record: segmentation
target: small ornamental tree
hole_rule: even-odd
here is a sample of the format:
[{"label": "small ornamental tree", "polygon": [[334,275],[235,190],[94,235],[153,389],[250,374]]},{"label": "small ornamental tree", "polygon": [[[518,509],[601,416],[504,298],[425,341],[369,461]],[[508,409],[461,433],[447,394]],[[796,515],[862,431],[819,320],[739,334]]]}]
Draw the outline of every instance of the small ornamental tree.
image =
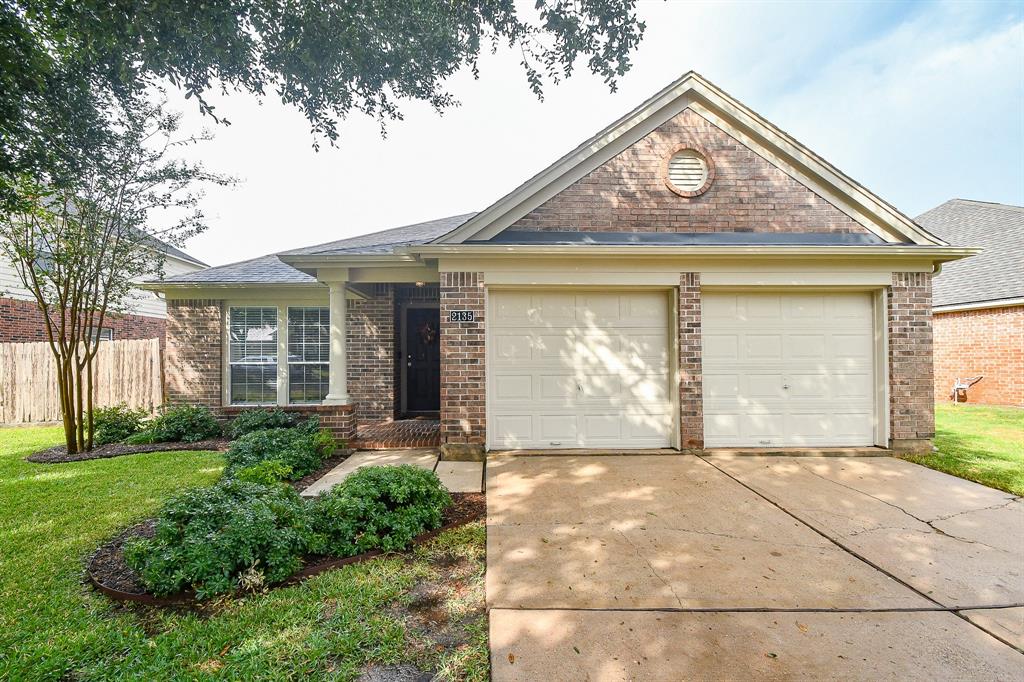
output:
[{"label": "small ornamental tree", "polygon": [[[165,244],[178,244],[206,227],[198,203],[202,183],[228,184],[231,179],[207,172],[202,166],[171,158],[175,148],[209,138],[205,136],[175,139],[180,116],[165,110],[164,105],[131,100],[109,106],[110,135],[80,152],[84,161],[74,178],[63,177],[59,187],[23,173],[17,178],[14,209],[0,214],[0,254],[12,263],[25,287],[32,293],[46,325],[46,338],[56,363],[58,390],[68,452],[73,453],[93,448],[94,359],[100,345],[100,330],[110,315],[122,312],[133,299],[133,288],[142,280],[162,276]],[[146,229],[155,211],[168,211],[174,216],[169,226],[156,232]]]}]

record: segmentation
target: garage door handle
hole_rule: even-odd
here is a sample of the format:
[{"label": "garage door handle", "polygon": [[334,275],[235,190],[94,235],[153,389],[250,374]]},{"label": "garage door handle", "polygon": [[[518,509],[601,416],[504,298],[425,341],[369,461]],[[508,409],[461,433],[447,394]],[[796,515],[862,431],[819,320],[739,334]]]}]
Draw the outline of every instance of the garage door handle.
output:
[{"label": "garage door handle", "polygon": [[782,388],[785,389],[789,389],[790,387],[790,385],[788,384],[783,384]]}]

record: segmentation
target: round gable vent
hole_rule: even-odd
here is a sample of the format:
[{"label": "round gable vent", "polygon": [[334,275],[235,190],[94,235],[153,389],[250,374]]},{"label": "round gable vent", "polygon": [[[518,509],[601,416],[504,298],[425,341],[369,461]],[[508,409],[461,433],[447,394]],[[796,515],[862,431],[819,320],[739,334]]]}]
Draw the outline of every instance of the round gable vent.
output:
[{"label": "round gable vent", "polygon": [[676,150],[668,157],[665,180],[667,187],[680,196],[691,197],[700,195],[709,188],[714,174],[714,168],[706,153],[691,146],[686,146]]}]

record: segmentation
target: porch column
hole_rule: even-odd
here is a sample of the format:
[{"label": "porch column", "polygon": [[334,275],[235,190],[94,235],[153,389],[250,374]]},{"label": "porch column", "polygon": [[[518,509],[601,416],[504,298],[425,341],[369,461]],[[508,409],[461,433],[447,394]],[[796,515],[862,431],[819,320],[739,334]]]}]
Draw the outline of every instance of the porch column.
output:
[{"label": "porch column", "polygon": [[330,334],[329,381],[329,390],[323,404],[347,405],[351,402],[347,387],[346,334],[346,318],[347,312],[346,287],[344,282],[330,282],[329,287]]}]

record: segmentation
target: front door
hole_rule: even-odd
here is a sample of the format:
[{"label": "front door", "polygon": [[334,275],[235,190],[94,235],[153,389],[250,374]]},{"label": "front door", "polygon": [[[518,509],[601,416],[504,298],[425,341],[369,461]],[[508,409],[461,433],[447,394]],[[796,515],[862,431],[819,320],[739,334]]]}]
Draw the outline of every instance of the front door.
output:
[{"label": "front door", "polygon": [[406,392],[405,411],[412,414],[438,412],[440,408],[440,341],[439,308],[408,308],[406,312],[405,327],[405,359]]}]

